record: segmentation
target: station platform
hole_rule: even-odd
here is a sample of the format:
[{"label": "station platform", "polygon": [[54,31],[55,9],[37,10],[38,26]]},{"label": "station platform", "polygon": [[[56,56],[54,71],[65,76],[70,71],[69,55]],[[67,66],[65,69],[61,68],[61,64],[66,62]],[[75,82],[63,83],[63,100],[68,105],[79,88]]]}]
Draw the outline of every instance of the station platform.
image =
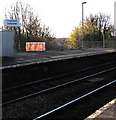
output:
[{"label": "station platform", "polygon": [[116,99],[113,100],[105,105],[94,113],[85,119],[86,120],[116,120]]},{"label": "station platform", "polygon": [[80,50],[73,50],[57,51],[46,51],[30,52],[16,53],[11,57],[6,57],[0,58],[1,60],[2,58],[2,67],[0,67],[0,69],[8,68],[13,67],[23,66],[37,63],[41,63],[51,61],[66,59],[77,57],[90,56],[97,54],[109,53],[114,52],[116,51],[116,49],[109,49],[105,48],[103,49],[96,49]]}]

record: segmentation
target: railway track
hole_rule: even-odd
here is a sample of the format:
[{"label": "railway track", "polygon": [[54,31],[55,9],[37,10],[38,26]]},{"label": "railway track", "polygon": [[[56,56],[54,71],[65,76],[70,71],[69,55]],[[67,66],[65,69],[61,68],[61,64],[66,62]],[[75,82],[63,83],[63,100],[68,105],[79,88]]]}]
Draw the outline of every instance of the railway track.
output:
[{"label": "railway track", "polygon": [[57,88],[64,87],[64,86],[72,84],[77,82],[83,80],[97,76],[103,74],[105,74],[116,69],[115,65],[116,63],[114,62],[110,62],[112,63],[108,63],[100,65],[99,65],[92,67],[88,68],[78,71],[74,71],[69,73],[56,76],[45,79],[40,80],[28,83],[23,85],[10,88],[6,89],[2,90],[4,91],[0,91],[1,92],[3,93],[2,94],[3,104],[2,104],[3,106],[20,100],[30,97],[34,96],[41,93],[56,89]]},{"label": "railway track", "polygon": [[[77,97],[77,98],[70,101],[56,108],[41,115],[33,119],[33,120],[44,119],[42,118],[47,119],[49,119],[60,118],[58,117],[62,115],[62,118],[66,119],[67,117],[68,119],[68,115],[70,117],[73,111],[72,112],[72,108],[73,110],[75,105],[74,104],[85,98],[87,98],[89,96],[90,97],[95,94],[99,92],[100,93],[102,93],[103,90],[110,87],[114,86],[116,84],[116,80],[113,80],[113,81],[103,85],[102,86],[95,89],[79,97]],[[69,109],[71,109],[70,111],[69,113]],[[79,117],[78,115],[76,119]],[[78,106],[77,104],[76,108]],[[74,106],[73,107],[73,108],[70,107]],[[84,115],[83,118],[85,117]],[[67,110],[68,108],[68,112]]]}]

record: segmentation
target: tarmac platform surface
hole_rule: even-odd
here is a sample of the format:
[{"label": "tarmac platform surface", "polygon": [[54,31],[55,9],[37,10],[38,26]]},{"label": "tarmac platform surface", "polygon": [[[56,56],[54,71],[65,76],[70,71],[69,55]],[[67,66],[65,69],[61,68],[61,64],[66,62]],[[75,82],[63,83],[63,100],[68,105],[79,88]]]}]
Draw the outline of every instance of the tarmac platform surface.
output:
[{"label": "tarmac platform surface", "polygon": [[30,64],[39,63],[44,62],[57,60],[66,59],[77,57],[89,56],[97,54],[107,53],[114,52],[116,51],[116,49],[109,49],[105,48],[103,49],[96,49],[80,50],[73,50],[57,51],[46,51],[30,52],[16,53],[11,57],[6,57],[0,58],[1,60],[2,58],[2,67],[0,67],[2,69],[12,67],[22,66]]}]

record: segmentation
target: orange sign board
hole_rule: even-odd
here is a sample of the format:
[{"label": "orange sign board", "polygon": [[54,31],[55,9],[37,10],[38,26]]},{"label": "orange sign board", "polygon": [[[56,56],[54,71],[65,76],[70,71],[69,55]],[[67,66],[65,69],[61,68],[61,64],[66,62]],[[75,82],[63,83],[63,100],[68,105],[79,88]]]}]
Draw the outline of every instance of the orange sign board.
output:
[{"label": "orange sign board", "polygon": [[45,51],[46,50],[45,47],[45,42],[26,42],[26,51]]}]

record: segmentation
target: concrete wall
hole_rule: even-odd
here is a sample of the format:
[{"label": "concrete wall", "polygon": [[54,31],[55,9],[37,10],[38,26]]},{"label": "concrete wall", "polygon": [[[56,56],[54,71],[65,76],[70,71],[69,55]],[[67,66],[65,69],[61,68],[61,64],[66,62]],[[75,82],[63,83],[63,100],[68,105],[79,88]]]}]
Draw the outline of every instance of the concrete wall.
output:
[{"label": "concrete wall", "polygon": [[12,56],[14,52],[14,32],[10,31],[0,31],[0,57],[5,56]]}]

